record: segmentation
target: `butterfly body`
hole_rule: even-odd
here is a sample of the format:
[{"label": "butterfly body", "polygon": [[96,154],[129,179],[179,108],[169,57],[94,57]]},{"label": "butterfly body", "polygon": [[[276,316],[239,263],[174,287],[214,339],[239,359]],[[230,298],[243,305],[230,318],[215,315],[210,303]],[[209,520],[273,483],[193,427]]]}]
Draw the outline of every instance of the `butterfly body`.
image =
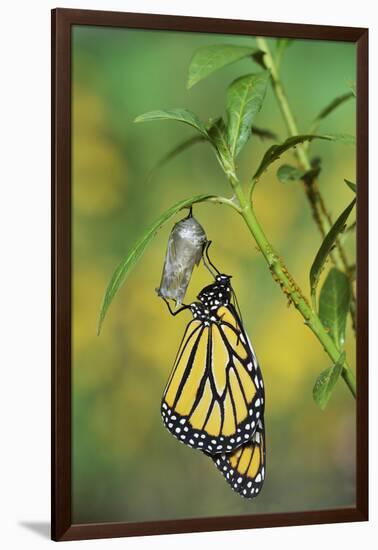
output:
[{"label": "butterfly body", "polygon": [[184,444],[213,455],[224,453],[230,453],[253,438],[264,412],[264,391],[261,373],[252,347],[232,300],[233,293],[229,276],[220,274],[215,277],[215,282],[205,287],[198,295],[198,302],[194,302],[188,306],[193,316],[186,330],[163,396],[161,411],[164,424],[172,434]]}]

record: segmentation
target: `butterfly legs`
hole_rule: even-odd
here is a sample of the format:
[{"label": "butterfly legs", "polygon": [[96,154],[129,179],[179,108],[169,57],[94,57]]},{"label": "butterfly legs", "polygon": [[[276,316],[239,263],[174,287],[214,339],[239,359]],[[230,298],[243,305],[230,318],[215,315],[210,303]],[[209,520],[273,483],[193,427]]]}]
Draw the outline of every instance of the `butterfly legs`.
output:
[{"label": "butterfly legs", "polygon": [[177,310],[175,311],[173,311],[170,304],[167,299],[163,297],[163,299],[167,306],[169,311],[173,317],[185,310],[190,308],[190,306],[184,304],[184,305]]}]

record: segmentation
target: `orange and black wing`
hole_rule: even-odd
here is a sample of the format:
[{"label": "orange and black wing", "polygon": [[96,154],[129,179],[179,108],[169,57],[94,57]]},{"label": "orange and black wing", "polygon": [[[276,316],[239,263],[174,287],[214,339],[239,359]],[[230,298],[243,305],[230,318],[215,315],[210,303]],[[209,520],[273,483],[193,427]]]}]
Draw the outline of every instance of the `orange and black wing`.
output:
[{"label": "orange and black wing", "polygon": [[256,497],[260,492],[264,483],[266,466],[265,435],[265,430],[263,421],[259,421],[258,426],[251,440],[231,453],[222,454],[211,457],[217,467],[221,472],[231,487],[235,491],[243,497],[250,499]]},{"label": "orange and black wing", "polygon": [[264,393],[261,375],[252,347],[236,313],[232,308],[221,306],[214,317],[215,321],[211,323],[197,320],[189,323],[163,396],[161,412],[165,425],[172,434],[188,446],[199,449],[211,454],[230,452],[250,440],[256,430],[258,419],[262,418],[264,407]]}]

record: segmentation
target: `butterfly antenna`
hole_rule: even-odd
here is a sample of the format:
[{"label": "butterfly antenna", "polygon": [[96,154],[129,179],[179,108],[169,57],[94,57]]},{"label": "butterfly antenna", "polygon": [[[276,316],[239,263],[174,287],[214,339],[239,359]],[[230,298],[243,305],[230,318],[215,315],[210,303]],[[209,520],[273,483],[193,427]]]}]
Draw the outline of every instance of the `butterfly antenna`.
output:
[{"label": "butterfly antenna", "polygon": [[210,272],[215,279],[215,275],[216,276],[212,270],[213,269],[219,276],[220,272],[210,260],[208,250],[212,242],[211,240],[210,240],[205,243],[205,245],[203,259],[204,264],[206,267]]}]

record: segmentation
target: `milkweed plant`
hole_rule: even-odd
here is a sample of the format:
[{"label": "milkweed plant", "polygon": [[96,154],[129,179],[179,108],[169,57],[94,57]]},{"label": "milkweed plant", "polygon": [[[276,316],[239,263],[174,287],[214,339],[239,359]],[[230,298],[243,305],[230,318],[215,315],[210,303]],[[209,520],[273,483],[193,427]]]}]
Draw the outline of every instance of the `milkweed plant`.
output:
[{"label": "milkweed plant", "polygon": [[[99,333],[107,311],[118,290],[158,230],[180,211],[200,202],[217,203],[233,209],[245,222],[267,265],[267,272],[279,286],[284,296],[295,309],[329,357],[330,366],[320,374],[314,384],[313,397],[321,409],[325,408],[339,379],[343,380],[352,395],[356,398],[356,383],[354,374],[348,364],[345,350],[346,318],[351,317],[354,333],[356,325],[355,317],[356,303],[353,287],[355,268],[349,261],[341,239],[343,232],[354,229],[355,224],[347,225],[348,218],[355,206],[356,198],[343,208],[336,220],[332,220],[317,182],[321,167],[319,159],[312,160],[310,153],[312,140],[338,141],[350,145],[355,144],[355,138],[346,134],[317,134],[319,124],[339,106],[355,97],[354,88],[333,100],[316,116],[308,133],[300,134],[281,79],[280,62],[291,39],[277,39],[274,52],[263,38],[256,38],[256,43],[252,47],[228,44],[203,47],[195,51],[189,66],[187,87],[192,87],[215,72],[242,59],[249,58],[258,71],[238,77],[228,86],[226,98],[226,117],[204,122],[194,113],[184,108],[151,111],[135,118],[136,123],[170,120],[189,125],[195,132],[193,137],[178,145],[163,158],[159,165],[163,164],[197,142],[206,142],[215,155],[230,186],[230,197],[203,193],[180,201],[161,214],[119,264],[112,276],[105,293],[100,313],[98,329]],[[281,155],[291,149],[295,164],[281,164],[277,170],[277,178],[281,183],[296,182],[301,183],[313,217],[314,223],[322,238],[322,242],[309,269],[308,298],[301,290],[268,236],[269,228],[263,228],[259,221],[254,202],[254,192],[269,168],[279,160]],[[286,126],[287,138],[282,142],[270,146],[260,160],[247,182],[240,181],[236,165],[236,159],[248,140],[255,137],[276,139],[275,134],[254,125],[255,117],[262,107],[268,85],[272,88]],[[352,193],[356,194],[356,183],[345,180]],[[319,288],[320,276],[324,269],[328,269],[323,285]]]}]

